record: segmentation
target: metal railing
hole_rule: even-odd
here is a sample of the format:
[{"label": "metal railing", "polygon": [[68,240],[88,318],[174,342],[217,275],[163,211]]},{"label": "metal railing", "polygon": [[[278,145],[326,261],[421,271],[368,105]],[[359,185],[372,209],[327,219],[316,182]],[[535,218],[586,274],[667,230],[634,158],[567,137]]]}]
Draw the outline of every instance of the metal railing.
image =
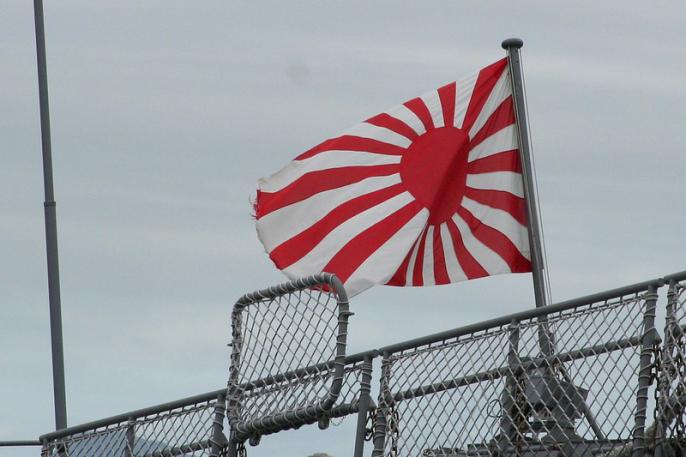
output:
[{"label": "metal railing", "polygon": [[[349,356],[346,352],[349,310],[345,292],[334,275],[319,275],[245,295],[237,302],[232,315],[233,341],[228,388],[42,435],[42,456],[116,456],[133,457],[245,455],[244,441],[257,445],[261,436],[317,422],[324,429],[332,418],[358,414],[354,457],[364,456],[365,436],[373,432],[373,456],[568,456],[603,455],[609,457],[651,455],[666,457],[686,454],[686,272],[495,319]],[[655,327],[657,289],[668,283],[664,340]],[[381,355],[378,408],[370,398],[373,359]],[[226,419],[232,431],[228,440],[222,429]]]},{"label": "metal railing", "polygon": [[327,426],[329,418],[352,413],[357,400],[354,387],[361,382],[363,359],[346,360],[347,329],[350,313],[346,293],[341,282],[334,275],[323,273],[245,295],[238,300],[232,314],[233,341],[228,389],[228,419],[232,430],[230,455],[236,455],[239,448],[246,439],[255,445],[263,435],[318,422],[322,428]]},{"label": "metal railing", "polygon": [[686,314],[686,271],[665,277],[668,286],[664,333],[664,340],[660,350],[657,385],[657,407],[655,411],[653,427],[647,433],[655,445],[656,455],[671,456],[678,456],[686,454]]},{"label": "metal railing", "polygon": [[39,438],[43,445],[41,456],[46,457],[145,457],[202,456],[219,457],[227,442],[223,432],[226,390],[222,389],[204,394],[127,413],[46,434]]},{"label": "metal railing", "polygon": [[608,452],[632,442],[635,450],[643,447],[645,416],[654,333],[655,309],[659,279],[579,299],[504,317],[380,349],[383,355],[379,404],[374,442],[374,455],[407,456],[560,455],[589,455]]}]

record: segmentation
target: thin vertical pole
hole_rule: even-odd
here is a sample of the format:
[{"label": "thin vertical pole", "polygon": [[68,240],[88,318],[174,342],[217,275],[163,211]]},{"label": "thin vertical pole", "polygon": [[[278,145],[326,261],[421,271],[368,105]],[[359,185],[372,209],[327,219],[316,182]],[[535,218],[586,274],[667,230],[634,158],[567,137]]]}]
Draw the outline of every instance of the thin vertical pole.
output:
[{"label": "thin vertical pole", "polygon": [[379,399],[376,414],[376,420],[373,426],[373,446],[372,457],[383,457],[386,445],[386,437],[388,433],[388,420],[387,413],[392,415],[391,408],[394,402],[391,396],[389,385],[391,374],[391,369],[390,354],[386,352],[383,355],[381,366],[381,373]]},{"label": "thin vertical pole", "polygon": [[[528,234],[531,257],[533,284],[536,307],[543,307],[547,305],[547,296],[545,288],[544,267],[537,200],[533,176],[533,166],[524,93],[522,69],[520,54],[520,49],[523,45],[523,40],[516,38],[511,38],[502,42],[502,46],[507,52],[512,85],[515,114],[518,134],[520,156],[523,174],[523,183],[527,214],[528,226]],[[552,355],[554,345],[547,323],[547,317],[543,316],[539,320],[541,324],[538,329],[541,352],[545,355]]]},{"label": "thin vertical pole", "polygon": [[528,231],[536,307],[541,307],[547,305],[543,267],[542,244],[538,216],[536,195],[533,178],[533,170],[529,136],[527,115],[524,96],[522,69],[520,54],[520,49],[523,45],[523,40],[515,38],[511,38],[502,42],[502,46],[507,52],[512,84],[514,104],[518,130],[519,146],[523,172],[524,196],[525,196],[528,222]]},{"label": "thin vertical pole", "polygon": [[212,435],[210,440],[211,450],[210,457],[219,457],[227,444],[227,440],[223,432],[223,427],[225,418],[226,402],[226,393],[222,392],[217,398],[215,404],[212,431]]},{"label": "thin vertical pole", "polygon": [[656,308],[656,304],[658,296],[656,286],[652,285],[645,294],[645,308],[642,329],[640,364],[638,376],[638,383],[636,394],[635,425],[634,424],[633,435],[632,456],[637,457],[644,455],[645,445],[645,426],[648,402],[648,395],[652,379],[652,366],[653,346],[658,336],[655,326]]},{"label": "thin vertical pole", "polygon": [[[367,416],[371,401],[370,395],[372,375],[372,357],[368,355],[364,357],[361,373],[360,388],[360,396],[358,406],[358,412],[356,433],[354,453],[354,457],[363,457],[366,431]],[[372,423],[372,428],[375,426]]]},{"label": "thin vertical pole", "polygon": [[518,404],[518,379],[521,375],[519,372],[519,345],[520,333],[519,322],[513,320],[508,327],[509,341],[507,359],[508,372],[505,383],[506,385],[502,403],[502,413],[500,421],[501,439],[504,440],[500,443],[503,453],[506,453],[505,449],[511,446],[516,447],[519,434],[518,425],[520,417],[522,413],[520,404]]},{"label": "thin vertical pole", "polygon": [[134,457],[135,439],[135,432],[136,422],[135,418],[131,417],[128,422],[126,430],[126,446],[124,454],[125,457]]},{"label": "thin vertical pole", "polygon": [[56,204],[54,200],[49,109],[47,79],[47,72],[43,10],[42,0],[34,0],[34,12],[37,59],[43,165],[45,199],[44,203],[49,299],[51,337],[55,417],[56,430],[66,428],[67,422],[65,383],[60,294],[56,218]]}]

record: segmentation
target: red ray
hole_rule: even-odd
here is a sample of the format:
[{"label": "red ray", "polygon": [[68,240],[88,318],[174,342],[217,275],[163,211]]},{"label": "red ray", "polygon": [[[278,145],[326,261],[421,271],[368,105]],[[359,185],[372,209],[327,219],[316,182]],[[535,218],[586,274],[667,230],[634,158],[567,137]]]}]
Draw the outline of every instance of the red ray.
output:
[{"label": "red ray", "polygon": [[480,71],[471,96],[462,127],[463,130],[469,131],[480,113],[484,105],[507,64],[507,59],[503,58]]},{"label": "red ray", "polygon": [[471,162],[468,164],[467,171],[468,174],[475,174],[505,171],[520,173],[522,173],[521,163],[518,150],[510,150],[491,155]]},{"label": "red ray", "polygon": [[504,128],[515,123],[515,117],[512,99],[511,95],[499,105],[483,126],[470,141],[470,151],[487,138]]},{"label": "red ray", "polygon": [[430,112],[424,102],[421,98],[417,97],[403,104],[409,109],[420,119],[424,126],[426,131],[428,131],[434,128],[433,120]]},{"label": "red ray", "polygon": [[321,219],[308,228],[281,244],[271,251],[270,256],[279,269],[286,268],[299,260],[314,248],[324,237],[341,224],[364,211],[377,205],[405,191],[404,187],[401,183],[356,197],[336,207]]},{"label": "red ray", "polygon": [[257,200],[255,206],[257,220],[273,211],[303,200],[321,192],[333,189],[357,182],[369,177],[391,175],[399,172],[399,164],[387,164],[387,165],[342,167],[316,171],[305,174],[279,191],[273,193],[257,191]]},{"label": "red ray", "polygon": [[465,196],[480,203],[488,206],[506,211],[522,225],[527,225],[526,204],[525,199],[504,191],[476,189],[470,187],[466,187],[465,192]]},{"label": "red ray", "polygon": [[423,286],[423,274],[424,254],[427,231],[425,227],[420,239],[414,266],[413,267],[412,286]]},{"label": "red ray", "polygon": [[452,82],[438,89],[438,93],[442,108],[444,120],[444,126],[454,126],[454,116],[456,93],[456,83]]},{"label": "red ray", "polygon": [[410,127],[402,121],[386,113],[383,113],[366,120],[366,122],[373,125],[386,128],[407,138],[411,141],[417,137],[417,133]]},{"label": "red ray", "polygon": [[468,279],[474,279],[487,276],[490,274],[483,268],[467,249],[460,233],[456,225],[452,219],[449,219],[446,223],[450,233],[458,262]]},{"label": "red ray", "polygon": [[458,215],[466,222],[475,237],[501,257],[508,265],[512,272],[526,272],[531,271],[531,262],[523,256],[513,242],[503,233],[489,226],[485,223],[478,219],[469,211],[463,207],[459,207],[457,211]]},{"label": "red ray", "polygon": [[433,248],[434,270],[434,274],[435,282],[437,285],[450,283],[450,279],[447,270],[443,248],[443,244],[440,226],[434,226],[433,237]]},{"label": "red ray", "polygon": [[334,150],[356,151],[392,155],[402,155],[406,149],[402,147],[373,139],[349,135],[345,135],[335,138],[329,139],[301,154],[294,160],[304,160],[325,151]]},{"label": "red ray", "polygon": [[357,235],[338,251],[322,270],[336,274],[342,282],[346,281],[364,262],[417,214],[424,208],[414,200]]}]

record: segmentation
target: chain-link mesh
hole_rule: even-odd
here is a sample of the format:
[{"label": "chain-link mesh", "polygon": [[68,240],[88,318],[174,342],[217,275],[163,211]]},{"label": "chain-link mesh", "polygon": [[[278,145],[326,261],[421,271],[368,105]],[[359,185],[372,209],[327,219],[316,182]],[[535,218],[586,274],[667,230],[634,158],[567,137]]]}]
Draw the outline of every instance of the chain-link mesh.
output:
[{"label": "chain-link mesh", "polygon": [[82,430],[52,438],[44,438],[43,456],[66,457],[125,457],[220,456],[225,446],[226,440],[221,433],[225,404],[221,393],[221,399],[213,396],[184,405],[148,414],[110,422],[104,425]]},{"label": "chain-link mesh", "polygon": [[495,325],[430,344],[426,344],[384,355],[374,455],[405,456],[559,455],[588,455],[603,454],[626,445],[633,438],[638,396],[638,374],[641,367],[641,342],[646,329],[647,293],[643,292],[592,303],[587,303],[533,318]]},{"label": "chain-link mesh", "polygon": [[356,374],[360,370],[356,365],[345,367],[345,354],[347,334],[348,304],[343,286],[334,275],[320,274],[243,296],[237,303],[232,314],[233,346],[228,391],[228,417],[237,441],[322,420],[330,416],[332,408],[351,395]]},{"label": "chain-link mesh", "polygon": [[656,447],[661,448],[663,456],[681,456],[686,454],[686,333],[686,282],[681,283],[674,281],[669,286],[665,328],[663,345],[660,354],[659,376],[658,383],[658,396],[654,430]]}]

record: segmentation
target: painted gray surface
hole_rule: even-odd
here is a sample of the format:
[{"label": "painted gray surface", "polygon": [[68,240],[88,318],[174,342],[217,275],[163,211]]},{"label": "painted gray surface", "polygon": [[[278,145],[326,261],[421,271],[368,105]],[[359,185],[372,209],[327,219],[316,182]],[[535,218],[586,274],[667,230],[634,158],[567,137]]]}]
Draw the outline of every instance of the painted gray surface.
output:
[{"label": "painted gray surface", "polygon": [[[246,2],[109,2],[64,1],[45,5],[56,193],[59,198],[59,232],[65,348],[70,421],[74,424],[206,391],[227,377],[230,306],[240,294],[284,280],[272,267],[255,236],[249,200],[257,178],[276,171],[299,152],[373,114],[504,56],[500,43],[507,36],[521,36],[530,116],[554,302],[683,269],[683,229],[686,217],[673,198],[682,192],[685,146],[682,111],[686,97],[681,42],[684,7],[678,3],[577,2],[573,4],[461,2],[464,5],[343,2],[325,6],[314,3],[252,5]],[[0,414],[1,439],[31,439],[53,427],[42,200],[42,179],[32,4],[9,0],[0,14],[1,111],[0,116],[0,259],[0,405],[12,415]],[[533,307],[530,276],[515,274],[431,289],[374,288],[352,302],[350,353]],[[289,445],[296,456],[322,451],[337,456],[353,452],[335,438],[340,433],[354,434],[354,421],[312,436],[304,429],[280,441],[266,440],[251,455],[268,455]],[[31,450],[0,450],[0,456],[34,455]]]}]

